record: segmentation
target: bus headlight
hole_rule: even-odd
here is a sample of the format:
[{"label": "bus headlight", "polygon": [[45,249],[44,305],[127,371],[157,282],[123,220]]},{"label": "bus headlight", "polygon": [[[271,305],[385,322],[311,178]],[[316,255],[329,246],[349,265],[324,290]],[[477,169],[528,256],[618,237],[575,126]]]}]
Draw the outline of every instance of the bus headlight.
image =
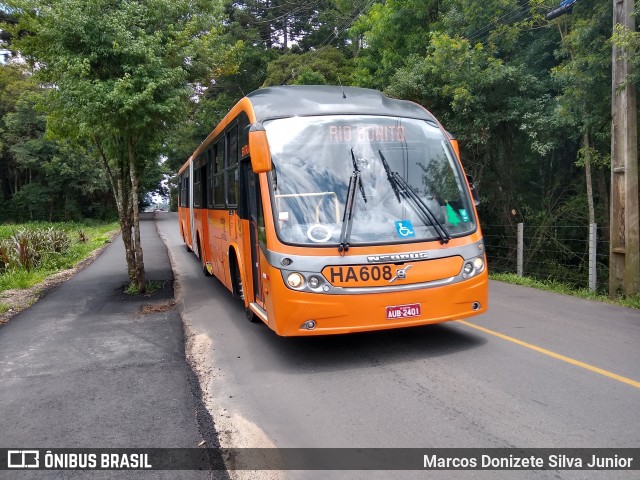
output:
[{"label": "bus headlight", "polygon": [[474,267],[475,269],[478,273],[482,271],[484,268],[484,262],[483,258],[479,257],[477,257],[473,262]]},{"label": "bus headlight", "polygon": [[321,283],[321,282],[320,278],[314,275],[308,278],[308,285],[309,287],[314,289],[319,287]]},{"label": "bus headlight", "polygon": [[484,271],[485,267],[484,258],[482,257],[477,257],[473,259],[465,262],[462,270],[462,274],[463,278],[467,279],[479,274]]},{"label": "bus headlight", "polygon": [[287,281],[288,285],[292,288],[300,288],[304,283],[304,277],[299,273],[295,272],[290,274],[287,278]]}]

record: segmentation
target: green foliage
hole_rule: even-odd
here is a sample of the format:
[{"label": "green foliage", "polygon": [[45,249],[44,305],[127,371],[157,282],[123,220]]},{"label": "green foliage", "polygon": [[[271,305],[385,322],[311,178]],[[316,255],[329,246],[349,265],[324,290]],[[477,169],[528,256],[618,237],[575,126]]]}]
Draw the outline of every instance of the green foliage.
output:
[{"label": "green foliage", "polygon": [[557,116],[573,129],[575,138],[579,140],[584,130],[604,131],[610,127],[610,116],[606,114],[611,108],[611,47],[610,40],[612,19],[610,5],[606,5],[601,2],[587,2],[581,2],[576,8],[589,8],[589,16],[577,16],[571,19],[564,32],[561,29],[562,37],[557,54],[563,61],[551,70],[552,76],[561,88],[561,94],[557,97],[558,105]]},{"label": "green foliage", "polygon": [[[627,52],[632,68],[628,75],[627,83],[637,84],[640,79],[640,56],[636,53],[640,51],[640,32],[631,30],[623,25],[616,25],[612,37],[612,41],[621,52]],[[637,26],[640,15],[640,3],[635,2],[636,9],[634,18]]]},{"label": "green foliage", "polygon": [[317,84],[348,85],[352,84],[351,74],[352,70],[352,61],[338,50],[330,47],[326,47],[319,50],[300,54],[287,53],[268,64],[267,76],[262,86],[270,86],[286,84]]},{"label": "green foliage", "polygon": [[382,89],[386,87],[397,69],[408,63],[407,59],[415,55],[423,56],[428,46],[431,32],[436,30],[439,24],[440,14],[446,7],[444,3],[434,0],[391,0],[381,3],[374,3],[370,9],[357,20],[351,30],[352,36],[361,36],[367,47],[360,51],[357,58],[357,69],[354,76],[358,85]]},{"label": "green foliage", "polygon": [[[107,0],[76,1],[67,0],[36,11],[25,11],[21,18],[21,26],[35,32],[34,36],[22,39],[20,45],[24,54],[45,63],[38,73],[42,78],[56,84],[57,88],[50,91],[52,126],[59,135],[73,133],[90,141],[97,135],[109,139],[109,147],[118,150],[117,141],[136,136],[135,146],[148,155],[148,148],[168,127],[168,123],[182,113],[184,102],[192,94],[186,80],[202,66],[202,58],[212,41],[211,28],[216,25],[211,16],[215,11],[213,2],[162,1],[113,3]],[[16,1],[16,7],[27,7],[24,2]],[[35,7],[37,2],[29,2],[28,7]]]},{"label": "green foliage", "polygon": [[44,100],[46,89],[36,85],[31,76],[25,70],[13,65],[0,66],[0,110],[4,111],[0,124],[0,197],[7,205],[0,210],[0,219],[25,220],[39,219],[43,220],[78,219],[84,216],[103,216],[110,207],[104,199],[108,187],[103,173],[82,149],[47,138],[45,134],[46,116],[37,108]]},{"label": "green foliage", "polygon": [[[144,291],[144,294],[149,295],[155,292],[164,288],[164,282],[160,281],[147,281]],[[133,296],[139,295],[142,293],[135,283],[131,282],[123,292],[127,294]]]},{"label": "green foliage", "polygon": [[135,282],[130,282],[130,283],[126,289],[125,288],[125,293],[132,296],[139,295],[141,292],[140,288],[139,288]]},{"label": "green foliage", "polygon": [[291,47],[294,42],[305,51],[312,46],[320,45],[333,31],[332,27],[336,25],[342,14],[348,9],[358,3],[350,0],[338,2],[340,6],[336,7],[332,0],[318,0],[311,2],[304,0],[240,0],[242,1],[227,1],[226,11],[229,17],[228,30],[234,37],[249,40],[267,49],[276,48],[285,51]]},{"label": "green foliage", "polygon": [[18,230],[7,238],[0,239],[0,272],[12,269],[22,269],[29,271],[40,266],[41,263],[47,261],[48,257],[64,254],[68,249],[71,243],[68,234],[63,230],[52,227],[44,229],[32,228],[22,229]]}]

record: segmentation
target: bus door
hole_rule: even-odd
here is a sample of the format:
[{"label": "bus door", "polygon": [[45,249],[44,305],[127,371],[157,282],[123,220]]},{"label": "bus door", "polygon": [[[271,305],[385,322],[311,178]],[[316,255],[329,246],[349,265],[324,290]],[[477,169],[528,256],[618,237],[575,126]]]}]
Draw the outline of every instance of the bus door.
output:
[{"label": "bus door", "polygon": [[253,283],[253,288],[255,299],[249,299],[264,308],[264,302],[262,274],[260,255],[260,245],[265,243],[265,231],[259,177],[253,172],[250,160],[242,162],[245,185],[247,186],[248,204],[249,233],[251,264]]}]

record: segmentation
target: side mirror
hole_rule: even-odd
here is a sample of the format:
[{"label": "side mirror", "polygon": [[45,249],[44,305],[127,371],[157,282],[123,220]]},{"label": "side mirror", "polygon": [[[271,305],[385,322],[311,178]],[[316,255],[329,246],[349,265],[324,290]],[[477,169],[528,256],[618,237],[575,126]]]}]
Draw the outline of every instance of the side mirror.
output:
[{"label": "side mirror", "polygon": [[255,173],[262,173],[270,171],[272,169],[272,165],[269,147],[266,135],[266,131],[262,130],[263,131],[251,131],[248,133],[249,139],[249,152],[251,159],[252,168]]},{"label": "side mirror", "polygon": [[480,204],[480,198],[475,185],[473,177],[467,173],[466,178],[469,185],[474,202],[474,205],[477,206]]}]

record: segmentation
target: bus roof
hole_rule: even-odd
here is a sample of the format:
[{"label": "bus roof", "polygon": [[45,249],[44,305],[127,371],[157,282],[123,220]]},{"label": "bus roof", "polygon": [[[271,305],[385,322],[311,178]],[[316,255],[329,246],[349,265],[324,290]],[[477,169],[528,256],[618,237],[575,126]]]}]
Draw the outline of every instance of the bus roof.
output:
[{"label": "bus roof", "polygon": [[263,88],[252,92],[246,95],[253,107],[257,124],[270,119],[298,116],[332,115],[337,114],[374,115],[406,117],[435,121],[433,115],[421,106],[409,101],[392,99],[375,90],[355,87],[326,86],[322,85],[289,85]]}]

